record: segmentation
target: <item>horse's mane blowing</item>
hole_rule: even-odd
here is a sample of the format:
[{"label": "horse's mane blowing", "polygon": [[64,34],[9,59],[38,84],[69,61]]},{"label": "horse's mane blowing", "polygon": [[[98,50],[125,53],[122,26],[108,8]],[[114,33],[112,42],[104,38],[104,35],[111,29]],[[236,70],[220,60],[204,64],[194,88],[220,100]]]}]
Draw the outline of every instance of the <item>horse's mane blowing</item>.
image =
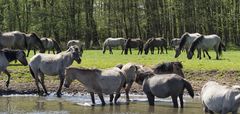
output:
[{"label": "horse's mane blowing", "polygon": [[201,37],[196,38],[192,43],[189,51],[193,53],[196,48],[198,45],[199,43],[200,45],[200,43],[204,38],[204,36],[199,36]]}]

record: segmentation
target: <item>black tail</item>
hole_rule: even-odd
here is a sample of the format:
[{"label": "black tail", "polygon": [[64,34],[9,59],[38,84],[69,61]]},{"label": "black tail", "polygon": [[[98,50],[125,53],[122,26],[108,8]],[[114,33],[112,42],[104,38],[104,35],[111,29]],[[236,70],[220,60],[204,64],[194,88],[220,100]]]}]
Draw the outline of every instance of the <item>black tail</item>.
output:
[{"label": "black tail", "polygon": [[219,55],[222,55],[222,50],[225,51],[226,51],[226,47],[225,46],[221,41],[218,48]]},{"label": "black tail", "polygon": [[189,94],[193,99],[194,97],[194,91],[191,85],[188,81],[184,80],[183,79],[184,83],[184,88],[186,88]]},{"label": "black tail", "polygon": [[30,66],[29,65],[29,69],[31,74],[34,79],[35,79],[35,76]]}]

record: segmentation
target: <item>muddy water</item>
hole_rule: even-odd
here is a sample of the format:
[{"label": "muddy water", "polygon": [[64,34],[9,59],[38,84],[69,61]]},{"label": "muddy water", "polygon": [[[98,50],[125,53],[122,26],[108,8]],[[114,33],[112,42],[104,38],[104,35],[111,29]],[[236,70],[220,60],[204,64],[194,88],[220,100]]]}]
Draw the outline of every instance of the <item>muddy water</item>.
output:
[{"label": "muddy water", "polygon": [[43,114],[47,113],[64,114],[160,114],[158,113],[167,114],[199,114],[203,113],[199,99],[195,99],[185,98],[185,109],[176,109],[172,108],[171,99],[157,99],[154,106],[149,106],[146,97],[143,95],[131,95],[132,102],[126,106],[124,96],[119,99],[121,105],[108,105],[109,96],[105,96],[105,100],[108,104],[106,106],[102,107],[98,98],[95,95],[97,104],[95,107],[90,106],[91,102],[89,95],[83,95],[79,94],[74,96],[69,95],[65,95],[61,98],[57,98],[54,94],[47,97],[41,97],[32,95],[28,96],[23,95],[5,96],[0,96],[0,113],[14,113]]}]

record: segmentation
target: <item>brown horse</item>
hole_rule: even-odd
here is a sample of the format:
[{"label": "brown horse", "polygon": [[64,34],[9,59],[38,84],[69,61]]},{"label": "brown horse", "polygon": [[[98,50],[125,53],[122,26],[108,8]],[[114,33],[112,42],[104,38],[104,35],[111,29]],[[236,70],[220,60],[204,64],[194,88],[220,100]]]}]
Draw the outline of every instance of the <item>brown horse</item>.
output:
[{"label": "brown horse", "polygon": [[154,54],[154,48],[157,47],[158,51],[158,55],[159,53],[160,47],[161,49],[161,54],[165,53],[163,52],[163,48],[165,48],[166,52],[167,55],[167,41],[165,39],[161,38],[151,38],[149,39],[148,39],[144,46],[145,55],[146,54],[148,54],[150,48],[151,52],[151,54]]},{"label": "brown horse", "polygon": [[144,45],[143,41],[139,38],[133,39],[128,38],[124,45],[124,51],[125,49],[124,54],[128,54],[128,48],[130,52],[131,55],[132,53],[131,48],[138,48],[138,55],[141,54],[142,54],[143,50],[143,45]]}]

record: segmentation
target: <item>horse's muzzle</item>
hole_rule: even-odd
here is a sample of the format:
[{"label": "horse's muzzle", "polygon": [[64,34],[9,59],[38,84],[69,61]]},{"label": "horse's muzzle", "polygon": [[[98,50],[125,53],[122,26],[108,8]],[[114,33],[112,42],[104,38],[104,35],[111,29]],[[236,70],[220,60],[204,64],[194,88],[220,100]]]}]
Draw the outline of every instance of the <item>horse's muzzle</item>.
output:
[{"label": "horse's muzzle", "polygon": [[81,63],[81,59],[80,58],[75,61],[79,64]]}]

